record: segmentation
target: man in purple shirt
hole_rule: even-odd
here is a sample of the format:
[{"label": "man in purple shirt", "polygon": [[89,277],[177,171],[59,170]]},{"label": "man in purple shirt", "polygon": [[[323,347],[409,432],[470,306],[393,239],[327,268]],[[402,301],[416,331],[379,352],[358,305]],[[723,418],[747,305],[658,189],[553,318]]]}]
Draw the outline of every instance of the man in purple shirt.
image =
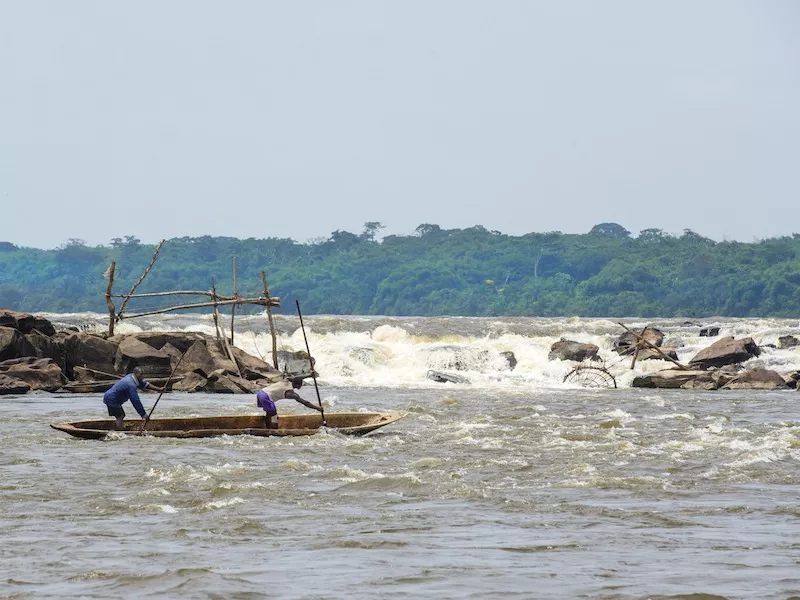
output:
[{"label": "man in purple shirt", "polygon": [[165,391],[143,379],[143,373],[141,368],[136,366],[133,371],[114,384],[104,395],[103,400],[107,407],[109,416],[115,417],[117,430],[124,430],[123,422],[125,415],[122,405],[129,400],[142,419],[147,419],[147,414],[142,405],[138,394],[138,390],[152,389],[159,392]]}]

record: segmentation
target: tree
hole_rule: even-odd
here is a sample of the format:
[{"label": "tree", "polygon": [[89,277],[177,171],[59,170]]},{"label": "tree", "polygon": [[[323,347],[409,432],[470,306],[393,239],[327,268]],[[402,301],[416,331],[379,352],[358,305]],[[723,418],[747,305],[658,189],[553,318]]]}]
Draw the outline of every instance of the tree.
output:
[{"label": "tree", "polygon": [[364,223],[364,230],[360,236],[363,239],[369,241],[374,241],[377,232],[386,227],[380,222],[372,221]]},{"label": "tree", "polygon": [[589,232],[589,234],[603,235],[616,238],[625,239],[630,238],[631,235],[629,231],[619,224],[611,222],[601,223],[594,226]]}]

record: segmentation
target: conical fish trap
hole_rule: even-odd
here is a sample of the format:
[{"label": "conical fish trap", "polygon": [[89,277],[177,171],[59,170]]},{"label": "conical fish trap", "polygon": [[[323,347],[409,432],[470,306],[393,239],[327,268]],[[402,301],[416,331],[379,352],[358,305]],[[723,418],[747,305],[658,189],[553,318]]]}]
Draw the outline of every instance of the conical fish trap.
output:
[{"label": "conical fish trap", "polygon": [[565,375],[563,381],[568,383],[590,388],[617,388],[616,380],[612,374],[603,366],[588,364],[580,364]]}]

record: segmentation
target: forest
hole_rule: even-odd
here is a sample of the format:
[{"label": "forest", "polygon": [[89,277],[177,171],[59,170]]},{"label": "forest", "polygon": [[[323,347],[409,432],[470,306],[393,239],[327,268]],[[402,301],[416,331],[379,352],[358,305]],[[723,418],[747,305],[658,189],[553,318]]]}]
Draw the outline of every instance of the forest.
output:
[{"label": "forest", "polygon": [[[303,243],[283,238],[182,237],[166,240],[151,271],[136,293],[176,290],[210,290],[213,281],[221,295],[233,292],[232,261],[236,256],[239,295],[262,293],[261,272],[265,271],[271,295],[282,298],[281,312],[293,313],[296,298],[303,304],[303,313],[324,314],[419,316],[451,315],[480,316],[703,317],[797,317],[800,313],[800,234],[751,242],[714,241],[687,229],[679,236],[655,228],[643,230],[635,237],[618,223],[600,223],[584,234],[566,234],[559,231],[511,236],[479,226],[463,229],[443,229],[433,224],[422,224],[410,235],[391,235],[380,238],[381,222],[366,222],[361,233],[336,230],[327,237]],[[81,239],[71,239],[54,250],[21,247],[0,241],[0,307],[30,312],[106,312],[104,273],[113,259],[117,264],[114,293],[126,294],[151,260],[155,248],[132,235],[110,240],[107,245],[89,246]],[[162,298],[138,300],[136,311],[169,305]]]}]

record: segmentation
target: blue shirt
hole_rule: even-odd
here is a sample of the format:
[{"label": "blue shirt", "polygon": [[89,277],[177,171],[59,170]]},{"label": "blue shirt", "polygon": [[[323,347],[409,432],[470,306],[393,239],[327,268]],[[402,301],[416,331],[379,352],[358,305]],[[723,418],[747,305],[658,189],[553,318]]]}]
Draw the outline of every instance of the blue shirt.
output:
[{"label": "blue shirt", "polygon": [[113,385],[112,388],[105,392],[103,400],[106,405],[114,407],[119,407],[126,401],[130,400],[135,409],[142,418],[146,418],[146,413],[140,401],[137,389],[146,389],[148,383],[144,380],[139,381],[137,387],[137,382],[132,373],[124,377]]}]

